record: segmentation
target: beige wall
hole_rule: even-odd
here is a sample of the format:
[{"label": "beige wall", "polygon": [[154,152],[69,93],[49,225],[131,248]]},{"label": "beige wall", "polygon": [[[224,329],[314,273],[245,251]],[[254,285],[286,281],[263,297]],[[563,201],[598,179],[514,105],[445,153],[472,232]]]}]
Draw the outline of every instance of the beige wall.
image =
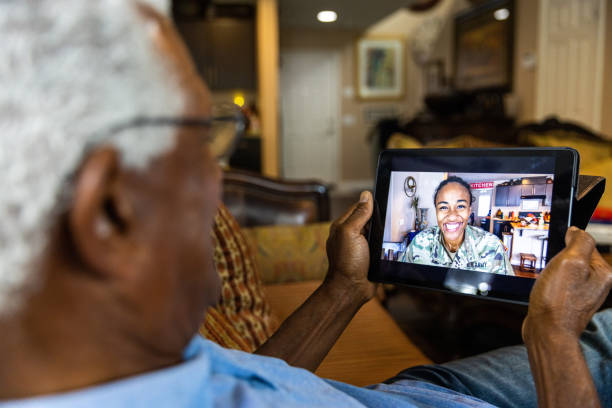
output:
[{"label": "beige wall", "polygon": [[340,94],[342,122],[340,138],[340,182],[353,181],[371,181],[374,177],[374,161],[371,151],[371,146],[367,139],[367,135],[373,124],[365,120],[366,113],[371,110],[393,108],[400,114],[413,114],[420,101],[415,95],[414,90],[409,90],[406,97],[399,101],[387,101],[367,102],[356,99],[356,95],[354,70],[355,58],[354,50],[355,44],[361,33],[356,31],[336,30],[317,30],[294,29],[290,30],[281,30],[280,36],[281,58],[284,50],[307,49],[332,49],[337,51],[341,58],[341,83],[339,89]]},{"label": "beige wall", "polygon": [[[420,106],[421,102],[420,81],[408,80],[405,95],[401,100],[379,101],[372,101],[360,100],[356,97],[350,97],[342,96],[342,113],[344,117],[355,118],[353,125],[342,125],[342,163],[341,170],[342,178],[347,180],[358,179],[373,179],[375,171],[374,157],[371,143],[367,141],[369,133],[376,123],[365,120],[368,113],[391,110],[402,116],[412,116]],[[355,71],[355,40],[342,48],[342,89],[352,88],[354,94],[357,94]],[[407,77],[412,79],[416,73],[411,65],[408,57],[406,55]],[[411,82],[417,86],[410,86]]]},{"label": "beige wall", "polygon": [[[365,33],[350,31],[326,30],[282,30],[280,36],[281,54],[283,49],[308,48],[335,48],[341,55],[342,66],[341,103],[341,111],[343,118],[354,118],[353,124],[343,124],[341,132],[341,181],[364,180],[373,178],[373,159],[370,146],[366,141],[367,135],[373,124],[365,121],[366,112],[373,110],[392,108],[405,118],[409,118],[423,108],[423,78],[421,68],[415,64],[411,55],[411,35],[425,16],[412,14],[402,9],[373,26]],[[347,96],[345,91],[350,88],[356,94],[354,73],[355,67],[354,45],[357,39],[366,35],[374,36],[395,35],[406,39],[406,75],[407,81],[405,97],[398,101],[370,102]],[[539,0],[516,0],[515,7],[516,20],[515,33],[513,77],[513,96],[516,103],[516,115],[518,124],[536,120],[536,107]],[[602,132],[612,139],[612,62],[612,4],[608,4],[606,12],[606,30],[603,104],[602,109]],[[453,1],[452,10],[435,43],[430,59],[444,59],[447,76],[452,76],[453,62],[453,15],[467,7],[469,3],[464,0],[446,0]],[[532,66],[523,63],[527,56],[535,58],[536,64]]]},{"label": "beige wall", "polygon": [[[368,134],[375,123],[365,120],[369,113],[391,110],[408,119],[418,112],[423,106],[422,70],[414,62],[410,52],[410,34],[429,13],[415,15],[403,10],[397,12],[368,29],[367,33],[331,29],[313,30],[297,29],[281,30],[280,35],[281,57],[283,50],[317,48],[335,49],[341,54],[341,81],[340,92],[342,123],[340,139],[340,181],[365,181],[374,179],[375,158],[372,153],[371,145],[367,140]],[[362,36],[391,36],[405,38],[406,93],[401,100],[374,101],[361,100],[356,97],[355,60],[355,43]],[[445,0],[443,10],[456,3],[464,4],[466,0]],[[453,45],[443,44],[443,53],[451,55]],[[441,12],[439,6],[435,13]]]}]

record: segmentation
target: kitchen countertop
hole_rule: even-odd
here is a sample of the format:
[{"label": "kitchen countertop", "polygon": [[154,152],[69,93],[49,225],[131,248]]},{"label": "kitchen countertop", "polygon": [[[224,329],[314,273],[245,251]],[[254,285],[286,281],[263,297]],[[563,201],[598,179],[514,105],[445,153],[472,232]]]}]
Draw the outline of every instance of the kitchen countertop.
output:
[{"label": "kitchen countertop", "polygon": [[521,222],[511,222],[512,227],[516,229],[528,230],[543,231],[547,231],[550,229],[549,228],[548,224],[540,225],[535,225],[521,226]]}]

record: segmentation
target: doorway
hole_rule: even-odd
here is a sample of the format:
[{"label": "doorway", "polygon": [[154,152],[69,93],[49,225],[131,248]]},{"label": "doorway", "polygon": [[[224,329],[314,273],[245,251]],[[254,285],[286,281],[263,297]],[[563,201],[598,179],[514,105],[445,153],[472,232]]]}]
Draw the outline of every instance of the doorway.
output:
[{"label": "doorway", "polygon": [[280,93],[282,164],[283,177],[290,179],[315,178],[327,183],[337,183],[339,176],[340,106],[339,92],[340,80],[340,53],[333,50],[281,50]]}]

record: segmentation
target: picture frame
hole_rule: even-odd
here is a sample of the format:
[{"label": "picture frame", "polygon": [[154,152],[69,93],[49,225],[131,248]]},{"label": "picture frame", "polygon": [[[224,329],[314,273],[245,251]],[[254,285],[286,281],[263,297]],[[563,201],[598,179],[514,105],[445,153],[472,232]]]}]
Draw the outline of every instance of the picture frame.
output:
[{"label": "picture frame", "polygon": [[[474,7],[455,17],[454,28],[455,33],[454,56],[454,83],[457,90],[466,92],[485,91],[510,92],[512,88],[514,35],[514,0],[491,0],[479,6]],[[495,13],[504,10],[505,18],[499,20]]]},{"label": "picture frame", "polygon": [[403,40],[399,38],[362,38],[356,42],[356,84],[358,98],[365,100],[379,100],[400,99],[404,97],[406,76],[405,51],[405,45]]}]

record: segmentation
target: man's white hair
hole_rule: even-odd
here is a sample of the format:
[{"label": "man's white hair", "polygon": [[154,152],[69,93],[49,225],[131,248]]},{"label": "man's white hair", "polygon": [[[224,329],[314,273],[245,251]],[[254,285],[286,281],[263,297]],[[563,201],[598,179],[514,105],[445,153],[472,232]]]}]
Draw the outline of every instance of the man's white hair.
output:
[{"label": "man's white hair", "polygon": [[[173,146],[175,130],[168,127],[126,130],[111,140],[101,140],[105,130],[141,116],[180,116],[184,110],[185,99],[177,87],[177,81],[152,43],[146,31],[151,29],[139,14],[134,0],[0,0],[0,84],[0,183],[3,187],[0,197],[0,314],[20,305],[19,289],[37,281],[34,264],[44,250],[50,225],[53,221],[65,180],[76,170],[86,149],[101,143],[110,143],[118,149],[125,165],[141,167]],[[167,0],[143,0],[163,13],[168,13]]]}]

